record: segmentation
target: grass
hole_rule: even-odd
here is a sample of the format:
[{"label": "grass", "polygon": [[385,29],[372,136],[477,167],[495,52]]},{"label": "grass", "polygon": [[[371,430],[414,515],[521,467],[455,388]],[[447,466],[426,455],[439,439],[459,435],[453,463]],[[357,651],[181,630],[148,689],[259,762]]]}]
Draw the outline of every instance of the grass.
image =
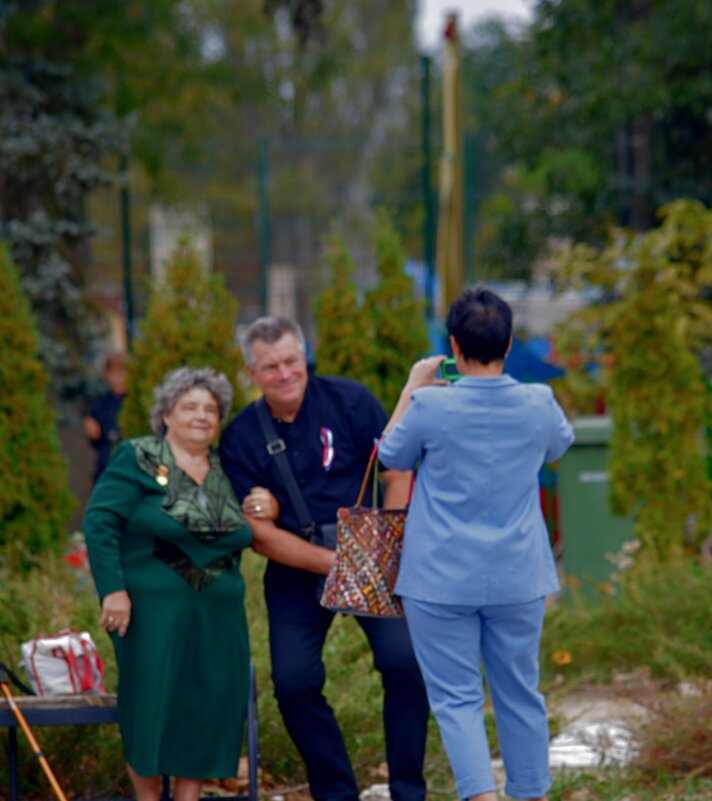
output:
[{"label": "grass", "polygon": [[565,601],[554,605],[547,616],[542,644],[542,673],[545,684],[588,682],[610,683],[617,675],[646,668],[652,677],[674,682],[697,676],[712,676],[712,566],[687,559],[631,573],[615,586],[606,585],[597,600],[590,600],[570,587]]},{"label": "grass", "polygon": [[[630,673],[649,676],[652,688],[666,690],[682,680],[692,682],[712,676],[712,569],[688,562],[628,577],[613,595],[604,593],[597,604],[573,596],[549,609],[541,658],[546,691],[561,694],[584,682],[614,683]],[[678,707],[679,698],[665,705],[664,695],[651,694],[651,726],[639,732],[642,745],[639,764],[624,770],[558,771],[549,801],[712,801],[712,750],[712,710],[696,715],[703,706],[699,698],[691,701],[689,707]],[[116,672],[109,638],[98,626],[98,603],[90,578],[68,567],[62,559],[46,556],[39,560],[35,569],[23,577],[0,572],[0,660],[13,667],[18,663],[20,642],[40,632],[52,632],[67,626],[90,630],[107,665],[107,690],[116,688]],[[339,616],[332,627],[325,650],[328,676],[326,693],[342,725],[361,786],[385,781],[380,767],[385,760],[381,718],[381,689],[365,636],[353,620]],[[113,797],[129,792],[116,726],[45,728],[35,733],[69,797]],[[266,617],[262,592],[263,559],[248,551],[243,560],[253,659],[257,674],[262,768],[268,787],[304,787],[305,777],[301,762],[285,731],[271,689]],[[457,797],[435,725],[431,722],[426,762],[426,773],[432,799],[448,801]],[[48,798],[50,793],[43,775],[20,734],[22,796]],[[683,742],[689,736],[689,743],[678,749],[686,759],[671,761],[672,744]],[[7,774],[6,751],[0,746],[0,776]],[[496,742],[491,712],[487,717],[495,750]],[[7,789],[0,781],[0,799]],[[691,718],[700,725],[690,728]]]}]

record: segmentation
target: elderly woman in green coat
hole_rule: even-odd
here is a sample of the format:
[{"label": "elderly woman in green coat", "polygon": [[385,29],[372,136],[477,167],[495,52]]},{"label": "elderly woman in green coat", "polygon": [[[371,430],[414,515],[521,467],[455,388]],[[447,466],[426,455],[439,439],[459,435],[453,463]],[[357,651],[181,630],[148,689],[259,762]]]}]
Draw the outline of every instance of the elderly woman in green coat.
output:
[{"label": "elderly woman in green coat", "polygon": [[93,492],[85,514],[84,525],[92,571],[101,602],[101,624],[113,635],[119,673],[118,718],[129,772],[138,801],[159,801],[159,775],[175,775],[175,801],[195,801],[199,796],[203,779],[236,775],[247,700],[249,661],[247,625],[244,609],[244,583],[240,571],[241,551],[251,543],[251,533],[213,447],[221,422],[226,419],[232,400],[232,390],[225,376],[209,368],[182,368],[169,373],[155,390],[150,419],[154,435],[124,441],[116,451]]}]

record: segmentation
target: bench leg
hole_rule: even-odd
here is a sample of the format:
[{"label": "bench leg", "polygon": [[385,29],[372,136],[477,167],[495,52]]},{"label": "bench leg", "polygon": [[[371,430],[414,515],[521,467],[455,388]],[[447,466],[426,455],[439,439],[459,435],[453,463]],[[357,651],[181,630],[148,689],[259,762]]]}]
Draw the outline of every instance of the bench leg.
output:
[{"label": "bench leg", "polygon": [[8,729],[8,753],[9,775],[9,801],[17,801],[18,793],[18,777],[17,762],[18,758],[17,731],[16,727],[10,726]]}]

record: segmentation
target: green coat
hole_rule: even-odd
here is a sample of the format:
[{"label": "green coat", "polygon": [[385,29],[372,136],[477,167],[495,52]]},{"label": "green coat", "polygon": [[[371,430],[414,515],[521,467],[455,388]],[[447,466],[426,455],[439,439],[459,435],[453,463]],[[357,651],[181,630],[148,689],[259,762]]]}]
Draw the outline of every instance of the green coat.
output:
[{"label": "green coat", "polygon": [[215,452],[210,453],[211,467],[201,487],[176,466],[168,444],[159,437],[144,437],[122,442],[93,491],[83,521],[93,576],[100,596],[126,589],[132,601],[131,622],[124,638],[113,635],[119,673],[118,719],[127,762],[141,776],[164,774],[200,779],[235,776],[241,750],[248,691],[249,659],[248,631],[244,609],[244,582],[239,569],[241,550],[251,543],[251,534]]}]

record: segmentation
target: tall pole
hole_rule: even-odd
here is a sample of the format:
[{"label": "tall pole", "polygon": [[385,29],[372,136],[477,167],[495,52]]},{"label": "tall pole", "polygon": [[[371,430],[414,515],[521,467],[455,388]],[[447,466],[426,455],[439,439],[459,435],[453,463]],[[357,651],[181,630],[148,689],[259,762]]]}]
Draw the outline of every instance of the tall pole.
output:
[{"label": "tall pole", "polygon": [[440,176],[440,202],[437,241],[437,270],[441,288],[439,314],[443,317],[450,304],[461,292],[464,276],[462,147],[463,136],[459,37],[457,27],[457,14],[451,13],[447,17],[444,40],[443,99],[443,149]]},{"label": "tall pole", "polygon": [[120,155],[120,187],[119,192],[120,202],[123,267],[123,275],[127,347],[131,348],[134,332],[134,303],[132,281],[132,264],[130,218],[130,200],[128,184],[129,179],[128,156],[125,152]]},{"label": "tall pole", "polygon": [[431,94],[430,90],[431,60],[427,55],[422,55],[421,61],[422,139],[421,145],[422,153],[422,186],[424,213],[423,228],[424,252],[424,258],[426,270],[426,313],[429,319],[434,316],[435,308],[435,245],[436,225],[434,209],[432,182],[431,133]]},{"label": "tall pole", "polygon": [[475,191],[474,176],[475,154],[475,137],[472,131],[467,131],[464,135],[464,170],[463,189],[464,193],[463,224],[463,233],[464,281],[469,284],[474,283],[474,260],[473,235],[475,224]]},{"label": "tall pole", "polygon": [[268,304],[268,275],[271,258],[270,243],[271,237],[268,181],[269,175],[269,137],[261,137],[259,143],[258,167],[259,205],[259,235],[260,257],[260,304],[262,313],[266,313]]}]

